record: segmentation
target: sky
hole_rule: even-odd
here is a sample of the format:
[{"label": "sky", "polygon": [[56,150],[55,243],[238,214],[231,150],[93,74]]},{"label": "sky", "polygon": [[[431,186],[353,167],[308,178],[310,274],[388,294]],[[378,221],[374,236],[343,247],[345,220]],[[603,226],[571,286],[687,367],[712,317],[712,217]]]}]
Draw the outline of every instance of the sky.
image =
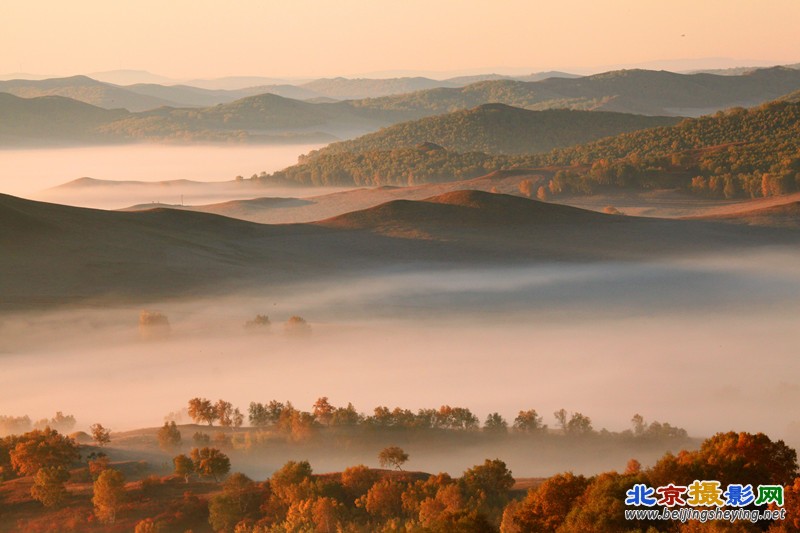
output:
[{"label": "sky", "polygon": [[623,66],[647,66],[684,70],[691,68],[794,63],[800,61],[796,24],[800,17],[800,3],[796,0],[617,0],[611,1],[589,0],[195,0],[1,0],[0,11],[0,73],[20,72],[53,75],[69,75],[121,69],[145,70],[176,79],[207,78],[238,75],[290,78],[407,74],[472,73],[491,71],[518,73],[556,69],[583,73]]}]

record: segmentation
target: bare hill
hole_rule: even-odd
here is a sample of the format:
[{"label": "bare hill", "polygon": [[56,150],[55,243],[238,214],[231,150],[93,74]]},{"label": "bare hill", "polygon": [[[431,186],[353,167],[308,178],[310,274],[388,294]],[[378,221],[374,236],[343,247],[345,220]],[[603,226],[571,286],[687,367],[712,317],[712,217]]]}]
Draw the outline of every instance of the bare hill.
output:
[{"label": "bare hill", "polygon": [[312,224],[260,225],[209,214],[163,209],[138,212],[113,212],[61,206],[0,195],[0,247],[9,252],[0,255],[0,290],[5,308],[36,307],[92,301],[132,301],[190,295],[206,295],[313,280],[324,280],[389,268],[512,265],[560,261],[635,260],[668,255],[706,252],[725,248],[798,243],[798,231],[689,221],[671,221],[606,215],[519,198],[473,191],[462,191],[418,201],[397,201]]}]

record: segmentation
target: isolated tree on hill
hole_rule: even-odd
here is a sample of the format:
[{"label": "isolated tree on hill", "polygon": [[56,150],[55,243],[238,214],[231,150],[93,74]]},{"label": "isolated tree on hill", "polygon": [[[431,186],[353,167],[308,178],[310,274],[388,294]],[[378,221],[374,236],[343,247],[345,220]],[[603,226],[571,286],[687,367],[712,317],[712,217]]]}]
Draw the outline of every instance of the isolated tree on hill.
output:
[{"label": "isolated tree on hill", "polygon": [[169,451],[177,448],[180,444],[182,439],[181,434],[175,422],[171,421],[172,422],[165,422],[163,427],[159,429],[157,436],[160,448],[165,451]]},{"label": "isolated tree on hill", "polygon": [[46,467],[39,469],[34,478],[34,484],[31,490],[31,496],[46,507],[54,507],[59,505],[66,499],[67,493],[64,483],[69,480],[69,472],[62,466],[56,467]]},{"label": "isolated tree on hill", "polygon": [[402,471],[402,465],[409,460],[409,455],[399,447],[395,446],[391,446],[383,449],[378,455],[379,463],[382,467],[392,466]]},{"label": "isolated tree on hill", "polygon": [[189,415],[195,423],[205,422],[210,426],[212,426],[214,421],[218,418],[217,414],[216,407],[211,401],[205,398],[194,398],[189,401],[188,410]]},{"label": "isolated tree on hill", "polygon": [[208,477],[213,477],[216,482],[219,478],[225,475],[230,471],[230,461],[228,457],[218,449],[205,447],[206,448],[195,448],[190,452],[190,456],[194,464],[194,470],[200,475]]},{"label": "isolated tree on hill", "polygon": [[109,469],[102,472],[94,484],[94,495],[92,499],[96,516],[102,523],[113,524],[116,519],[116,515],[126,499],[125,486],[125,480],[123,474],[117,470]]},{"label": "isolated tree on hill", "polygon": [[104,428],[101,423],[96,423],[91,426],[91,431],[92,437],[96,444],[102,447],[110,442],[110,429]]},{"label": "isolated tree on hill", "polygon": [[195,472],[194,463],[190,458],[183,454],[181,454],[173,458],[174,470],[174,474],[184,477],[185,482],[188,483],[191,475]]}]

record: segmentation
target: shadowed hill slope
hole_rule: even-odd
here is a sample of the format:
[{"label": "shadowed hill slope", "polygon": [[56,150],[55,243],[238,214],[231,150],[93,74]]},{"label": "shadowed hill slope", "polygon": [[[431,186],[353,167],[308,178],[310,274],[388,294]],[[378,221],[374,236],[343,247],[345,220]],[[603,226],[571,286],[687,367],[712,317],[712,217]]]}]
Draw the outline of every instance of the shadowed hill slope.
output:
[{"label": "shadowed hill slope", "polygon": [[138,212],[112,212],[41,203],[0,194],[0,291],[3,308],[37,307],[82,302],[136,301],[168,297],[209,295],[310,281],[333,280],[377,270],[521,265],[557,261],[636,260],[761,245],[797,244],[800,233],[795,230],[614,216],[508,196],[474,191],[458,191],[418,201],[396,201],[312,224],[263,225],[202,213],[163,209]]}]

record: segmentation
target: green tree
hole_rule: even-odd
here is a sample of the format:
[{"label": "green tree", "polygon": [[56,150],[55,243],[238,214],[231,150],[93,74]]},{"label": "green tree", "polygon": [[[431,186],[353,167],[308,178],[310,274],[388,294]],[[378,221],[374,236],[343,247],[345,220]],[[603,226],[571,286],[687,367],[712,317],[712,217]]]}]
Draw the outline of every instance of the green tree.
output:
[{"label": "green tree", "polygon": [[111,524],[115,522],[117,513],[126,500],[125,481],[123,474],[117,470],[109,469],[102,472],[98,478],[94,483],[94,494],[92,500],[94,506],[95,514],[100,521],[104,523]]},{"label": "green tree", "polygon": [[69,472],[62,466],[56,467],[42,467],[36,474],[34,478],[34,484],[31,490],[31,494],[33,498],[40,502],[46,507],[55,507],[61,504],[66,498],[68,493],[64,485],[65,482],[69,480]]}]

